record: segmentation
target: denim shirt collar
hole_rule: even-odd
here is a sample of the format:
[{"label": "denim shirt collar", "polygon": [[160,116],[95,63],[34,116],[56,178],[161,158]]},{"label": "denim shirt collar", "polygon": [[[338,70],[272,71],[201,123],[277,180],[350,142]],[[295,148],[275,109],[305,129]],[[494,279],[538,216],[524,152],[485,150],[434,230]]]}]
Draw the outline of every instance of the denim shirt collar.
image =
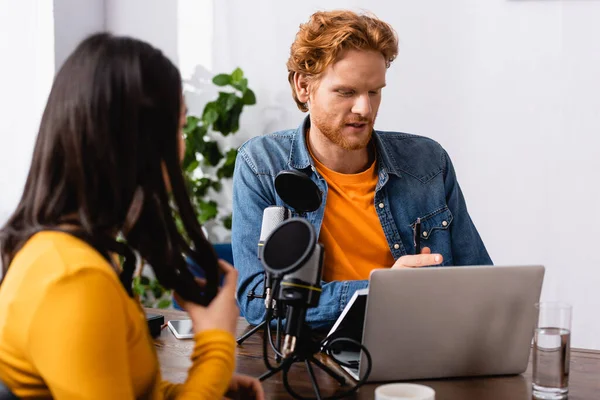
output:
[{"label": "denim shirt collar", "polygon": [[292,168],[302,170],[306,169],[312,166],[313,162],[308,150],[304,133],[310,126],[310,117],[306,116],[304,120],[296,130],[294,131],[288,165]]},{"label": "denim shirt collar", "polygon": [[[304,120],[294,132],[288,164],[290,168],[302,170],[309,168],[313,165],[313,161],[309,153],[306,142],[306,138],[304,133],[310,126],[310,117],[308,114]],[[379,182],[378,186],[385,184],[387,180],[387,174],[390,173],[395,175],[401,177],[400,171],[397,167],[393,155],[388,152],[376,129],[372,137],[376,146],[379,164],[378,168]]]}]

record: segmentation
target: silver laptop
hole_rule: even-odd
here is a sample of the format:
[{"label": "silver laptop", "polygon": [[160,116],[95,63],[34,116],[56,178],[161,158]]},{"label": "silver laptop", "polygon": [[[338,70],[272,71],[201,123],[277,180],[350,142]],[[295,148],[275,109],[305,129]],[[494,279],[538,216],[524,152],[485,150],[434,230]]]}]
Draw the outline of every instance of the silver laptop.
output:
[{"label": "silver laptop", "polygon": [[[390,381],[490,375],[520,374],[526,370],[537,316],[534,304],[539,301],[544,273],[544,266],[475,266],[471,267],[440,267],[394,270],[381,269],[371,272],[369,289],[356,292],[328,335],[362,338],[362,343],[370,352],[373,363],[368,381]],[[353,368],[344,368],[356,379],[364,376],[366,369],[366,358],[364,354],[339,348],[335,353],[336,358],[346,361]]]}]

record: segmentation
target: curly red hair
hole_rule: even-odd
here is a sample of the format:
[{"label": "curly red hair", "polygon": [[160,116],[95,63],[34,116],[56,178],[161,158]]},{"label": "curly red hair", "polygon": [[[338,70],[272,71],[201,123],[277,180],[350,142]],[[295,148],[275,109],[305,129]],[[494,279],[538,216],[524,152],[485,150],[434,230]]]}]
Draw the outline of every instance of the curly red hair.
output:
[{"label": "curly red hair", "polygon": [[317,81],[326,68],[336,61],[341,52],[349,49],[377,51],[381,53],[388,68],[397,55],[398,51],[398,40],[395,32],[391,26],[370,14],[360,14],[347,10],[338,10],[334,11],[323,11],[314,13],[306,23],[302,24],[291,47],[290,56],[287,62],[288,74],[288,80],[292,88],[293,97],[299,109],[304,112],[308,111],[307,105],[299,100],[294,85],[294,77],[296,73],[303,74],[312,80]]}]

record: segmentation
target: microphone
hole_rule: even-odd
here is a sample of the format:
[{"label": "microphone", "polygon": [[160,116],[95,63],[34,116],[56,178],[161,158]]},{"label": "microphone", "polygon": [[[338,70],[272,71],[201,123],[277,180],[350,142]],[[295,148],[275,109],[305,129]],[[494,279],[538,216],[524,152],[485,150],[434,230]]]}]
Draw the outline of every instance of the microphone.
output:
[{"label": "microphone", "polygon": [[305,319],[307,308],[315,307],[318,305],[322,289],[321,288],[322,272],[324,249],[321,244],[316,244],[311,256],[304,266],[295,272],[285,275],[281,283],[280,294],[280,301],[288,304],[286,316],[286,327],[284,340],[282,351],[283,356],[287,358],[294,353],[297,339],[300,335],[303,323]]},{"label": "microphone", "polygon": [[[258,259],[262,260],[263,249],[265,240],[273,231],[280,224],[291,217],[290,211],[286,208],[282,206],[270,206],[264,209],[260,235],[258,246]],[[264,294],[264,298],[265,308],[269,309],[273,307],[273,297],[272,288],[273,284],[272,279],[272,275],[267,271],[265,271]]]},{"label": "microphone", "polygon": [[258,259],[261,260],[262,258],[262,250],[266,239],[273,231],[277,226],[285,220],[289,219],[291,215],[290,211],[286,208],[282,206],[270,206],[264,209],[259,240],[258,245]]},{"label": "microphone", "polygon": [[[298,259],[302,256],[288,247],[290,259],[284,260],[273,260],[269,259],[268,263],[275,263],[281,274],[283,270],[290,272],[282,279],[277,300],[288,305],[286,315],[286,326],[282,354],[286,358],[293,354],[305,320],[306,308],[318,306],[321,291],[320,284],[321,280],[324,249],[322,245],[316,243],[316,234],[312,225],[303,219],[304,225],[297,221],[288,226],[282,227],[271,241],[286,246],[295,245],[297,251],[304,249],[309,255],[307,260]],[[280,198],[298,214],[316,211],[322,204],[322,193],[316,184],[305,174],[296,170],[283,170],[276,175],[275,182],[276,192]],[[266,270],[270,267],[263,261]],[[279,247],[279,251],[287,247]]]},{"label": "microphone", "polygon": [[[283,170],[276,175],[275,182],[275,187],[277,195],[298,214],[313,211],[319,208],[322,200],[321,193],[315,183],[303,173],[295,170]],[[258,246],[258,259],[262,261],[262,255],[264,243],[267,237],[272,233],[274,229],[284,221],[292,217],[290,210],[282,206],[268,206],[263,212],[263,216],[260,236]],[[272,275],[266,271],[264,286],[264,302],[267,309],[274,307],[272,288],[273,286]]]},{"label": "microphone", "polygon": [[273,279],[282,279],[277,301],[287,305],[285,336],[282,351],[284,358],[293,355],[302,330],[307,308],[318,306],[321,290],[321,284],[324,249],[322,245],[316,242],[316,235],[313,225],[303,218],[292,218],[285,221],[276,228],[266,240],[264,244],[262,261],[265,269],[273,274]]},{"label": "microphone", "polygon": [[283,170],[276,175],[275,182],[275,186],[276,192],[280,198],[298,214],[315,211],[319,208],[322,202],[322,193],[318,187],[308,176],[301,172],[294,170]]}]

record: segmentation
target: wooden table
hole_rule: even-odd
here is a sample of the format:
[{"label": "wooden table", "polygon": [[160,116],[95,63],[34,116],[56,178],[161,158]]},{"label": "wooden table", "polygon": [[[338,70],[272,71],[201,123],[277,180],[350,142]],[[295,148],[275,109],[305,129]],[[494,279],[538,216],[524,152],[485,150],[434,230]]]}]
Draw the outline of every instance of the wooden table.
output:
[{"label": "wooden table", "polygon": [[[503,377],[428,380],[417,382],[432,387],[436,392],[436,400],[514,400],[531,399],[531,363],[523,375]],[[569,400],[583,400],[600,399],[600,352],[588,350],[571,349],[571,364]],[[168,328],[164,328],[156,342],[163,378],[173,382],[183,382],[186,378],[188,369],[191,364],[189,358],[193,345],[192,340],[177,340]],[[266,371],[262,357],[262,332],[253,335],[238,348],[236,367],[237,372],[257,377]],[[297,392],[306,397],[314,397],[311,384],[304,366],[293,366],[290,372],[290,380]],[[281,371],[262,383],[268,399],[287,399],[291,398],[284,388]],[[328,396],[340,391],[340,385],[317,367],[315,371],[323,395]],[[374,389],[382,383],[366,384],[351,399],[374,399]],[[165,315],[165,322],[172,319],[186,319],[187,315],[181,311],[146,309],[150,313]],[[238,326],[238,337],[250,328],[241,317]]]}]

